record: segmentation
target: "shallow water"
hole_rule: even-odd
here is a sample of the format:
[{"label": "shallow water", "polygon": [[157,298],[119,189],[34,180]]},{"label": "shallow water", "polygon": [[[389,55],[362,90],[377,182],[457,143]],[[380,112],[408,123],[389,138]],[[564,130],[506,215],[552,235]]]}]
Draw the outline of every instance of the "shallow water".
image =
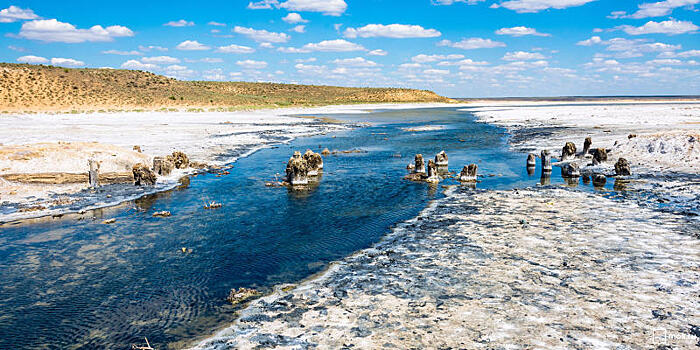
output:
[{"label": "shallow water", "polygon": [[[178,189],[153,195],[116,207],[93,211],[84,215],[11,223],[0,226],[0,332],[0,348],[111,348],[122,349],[147,337],[156,348],[179,347],[208,334],[234,320],[236,310],[224,301],[230,288],[251,287],[265,291],[278,284],[294,282],[318,272],[330,262],[376,243],[394,224],[416,216],[431,200],[442,196],[442,185],[455,183],[449,180],[435,186],[401,180],[415,153],[423,153],[427,160],[444,148],[450,158],[451,170],[457,172],[468,163],[476,162],[483,177],[477,188],[502,189],[535,185],[540,182],[539,170],[529,176],[524,166],[526,155],[509,151],[505,129],[476,122],[468,111],[447,108],[377,112],[370,115],[332,116],[351,121],[369,120],[373,126],[326,135],[299,139],[290,144],[263,150],[236,162],[229,175],[204,174],[184,180]],[[325,157],[325,171],[319,184],[306,192],[264,187],[265,182],[284,172],[286,161],[294,150],[313,149],[318,152],[326,147],[332,150],[360,149],[364,152]],[[403,129],[426,125],[444,125],[442,130],[414,132]],[[219,210],[203,210],[204,203],[213,200],[224,203]],[[173,217],[153,218],[153,212],[169,210]],[[554,175],[547,183],[563,184],[561,177]],[[106,218],[117,218],[114,225],[101,224]],[[182,253],[181,248],[191,249],[191,253]],[[614,188],[610,180],[606,189]]]}]

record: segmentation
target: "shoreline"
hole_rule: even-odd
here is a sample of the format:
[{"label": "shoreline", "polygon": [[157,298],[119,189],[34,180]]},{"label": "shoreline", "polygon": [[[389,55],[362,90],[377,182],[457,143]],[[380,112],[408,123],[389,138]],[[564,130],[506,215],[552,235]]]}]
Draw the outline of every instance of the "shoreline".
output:
[{"label": "shoreline", "polygon": [[[402,109],[450,107],[454,104],[436,103],[379,103],[375,104],[331,105],[321,107],[268,109],[249,112],[227,112],[199,113],[177,112],[94,114],[32,114],[12,115],[0,117],[0,124],[14,124],[12,134],[7,127],[3,139],[11,141],[0,146],[9,147],[33,141],[51,141],[59,143],[97,141],[110,147],[114,145],[121,146],[126,153],[141,154],[125,150],[131,145],[150,137],[153,131],[157,133],[162,127],[172,128],[175,134],[160,130],[160,139],[139,143],[147,151],[143,155],[151,160],[154,156],[182,150],[195,160],[216,166],[227,166],[264,148],[293,141],[297,137],[311,136],[344,129],[355,123],[339,123],[314,115],[331,114],[360,114],[379,109]],[[52,209],[45,205],[59,196],[69,196],[78,194],[86,188],[88,184],[75,184],[67,186],[49,185],[23,185],[29,190],[23,195],[38,198],[34,200],[18,200],[10,194],[22,185],[0,180],[0,194],[4,187],[15,186],[7,190],[0,203],[10,201],[6,206],[26,206],[32,203],[31,211],[0,214],[0,223],[6,224],[28,219],[78,213],[117,205],[151,194],[170,190],[178,185],[180,179],[202,171],[195,169],[181,170],[166,178],[160,178],[158,186],[134,193],[121,198],[102,198],[101,202],[72,209],[64,208]],[[138,128],[131,128],[128,124],[141,120],[144,114],[149,114],[155,120]],[[88,170],[80,167],[87,163],[87,159],[69,166],[69,174]],[[47,124],[45,118],[51,118],[58,122],[43,129],[37,128],[35,124]],[[66,131],[60,135],[55,135],[55,128],[62,128]],[[115,138],[115,134],[130,134],[130,132],[138,134]],[[17,122],[23,122],[28,134],[22,132],[22,124]],[[198,146],[203,140],[208,150]],[[166,139],[175,136],[174,145]],[[191,124],[195,117],[197,125]],[[38,188],[38,193],[30,188]],[[4,173],[0,170],[0,179]]]}]

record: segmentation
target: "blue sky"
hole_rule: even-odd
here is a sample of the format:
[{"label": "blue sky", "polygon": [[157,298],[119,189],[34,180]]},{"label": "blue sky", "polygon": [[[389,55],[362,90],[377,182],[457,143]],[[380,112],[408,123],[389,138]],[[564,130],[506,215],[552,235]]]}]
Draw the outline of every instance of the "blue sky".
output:
[{"label": "blue sky", "polygon": [[700,0],[626,1],[604,0],[360,0],[156,1],[66,1],[0,1],[0,60],[71,67],[115,68],[139,69],[187,80],[263,81],[350,86],[391,86],[429,89],[453,97],[700,94]]}]

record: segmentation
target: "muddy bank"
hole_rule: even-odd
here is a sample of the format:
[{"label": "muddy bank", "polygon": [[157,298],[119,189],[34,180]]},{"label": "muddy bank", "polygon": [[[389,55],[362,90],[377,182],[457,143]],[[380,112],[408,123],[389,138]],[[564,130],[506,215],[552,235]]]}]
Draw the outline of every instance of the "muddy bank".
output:
[{"label": "muddy bank", "polygon": [[653,344],[689,348],[700,341],[698,327],[700,323],[696,302],[700,277],[700,241],[690,235],[683,217],[642,208],[633,203],[617,201],[582,192],[554,189],[486,192],[456,188],[446,198],[435,203],[418,217],[402,224],[379,244],[335,264],[322,277],[304,283],[289,292],[281,291],[253,302],[233,325],[198,345],[197,349],[268,348],[534,348],[646,348]]}]

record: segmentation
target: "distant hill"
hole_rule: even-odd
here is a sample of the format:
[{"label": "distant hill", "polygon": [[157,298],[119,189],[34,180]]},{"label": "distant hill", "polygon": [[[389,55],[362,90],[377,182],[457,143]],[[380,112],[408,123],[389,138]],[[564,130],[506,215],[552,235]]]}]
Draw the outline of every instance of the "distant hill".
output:
[{"label": "distant hill", "polygon": [[0,63],[0,112],[37,111],[79,111],[157,109],[166,108],[237,109],[267,107],[306,106],[336,104],[400,102],[451,102],[452,100],[438,95],[431,91],[393,88],[353,88],[269,83],[191,81],[181,81],[147,72],[141,71],[106,69],[70,69],[50,66]]}]

